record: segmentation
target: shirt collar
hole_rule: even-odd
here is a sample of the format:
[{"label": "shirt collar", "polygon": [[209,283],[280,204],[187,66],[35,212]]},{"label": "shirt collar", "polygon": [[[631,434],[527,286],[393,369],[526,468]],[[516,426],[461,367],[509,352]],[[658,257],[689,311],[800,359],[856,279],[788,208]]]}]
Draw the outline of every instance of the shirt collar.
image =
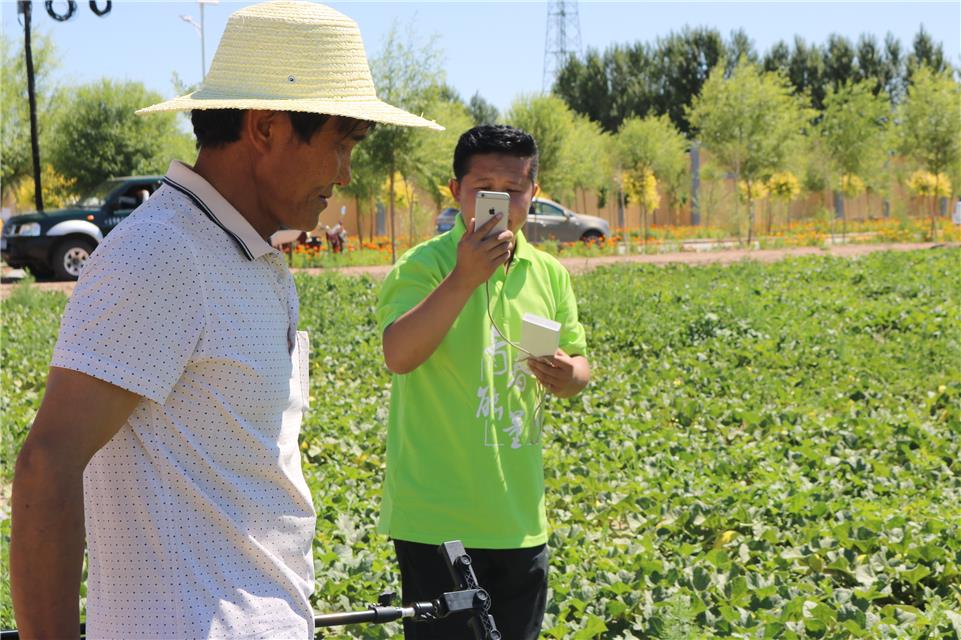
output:
[{"label": "shirt collar", "polygon": [[207,217],[231,237],[249,260],[255,260],[275,250],[259,235],[248,221],[208,182],[184,163],[177,161],[172,161],[163,182],[186,195]]},{"label": "shirt collar", "polygon": [[[531,262],[531,254],[533,248],[526,239],[521,229],[515,235],[514,259]],[[451,234],[451,238],[455,244],[459,242],[460,238],[466,233],[466,225],[460,213],[455,216],[455,221],[454,226],[449,233]]]}]

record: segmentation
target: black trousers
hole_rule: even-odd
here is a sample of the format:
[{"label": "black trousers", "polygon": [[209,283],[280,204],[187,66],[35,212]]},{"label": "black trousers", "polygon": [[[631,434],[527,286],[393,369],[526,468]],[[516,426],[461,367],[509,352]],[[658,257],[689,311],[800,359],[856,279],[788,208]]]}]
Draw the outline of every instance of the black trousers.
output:
[{"label": "black trousers", "polygon": [[[472,566],[480,586],[490,593],[492,605],[490,611],[504,640],[536,640],[539,635],[546,605],[547,589],[548,552],[546,544],[530,548],[499,550],[470,548],[466,550],[472,561]],[[434,545],[394,540],[394,544],[402,579],[402,601],[406,603],[432,599],[445,592],[454,590],[453,582],[443,559]],[[469,615],[456,614],[444,619],[424,622],[404,621],[405,640],[475,640],[468,625]]]}]

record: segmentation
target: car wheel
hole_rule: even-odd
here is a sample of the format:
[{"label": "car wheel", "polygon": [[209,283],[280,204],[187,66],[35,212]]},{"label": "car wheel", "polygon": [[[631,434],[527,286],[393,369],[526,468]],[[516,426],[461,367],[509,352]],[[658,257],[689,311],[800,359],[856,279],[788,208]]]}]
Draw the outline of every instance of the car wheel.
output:
[{"label": "car wheel", "polygon": [[596,230],[588,230],[581,236],[580,241],[587,243],[599,243],[604,240],[604,235],[600,232]]},{"label": "car wheel", "polygon": [[97,245],[92,240],[80,237],[72,237],[66,239],[58,245],[54,252],[51,266],[58,279],[67,280],[77,280],[85,263]]}]

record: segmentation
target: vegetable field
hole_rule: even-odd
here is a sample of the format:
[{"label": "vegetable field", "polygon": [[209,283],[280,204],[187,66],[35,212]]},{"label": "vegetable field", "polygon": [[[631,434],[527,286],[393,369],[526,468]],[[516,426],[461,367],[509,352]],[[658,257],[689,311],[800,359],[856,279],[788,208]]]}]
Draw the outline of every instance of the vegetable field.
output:
[{"label": "vegetable field", "polygon": [[[548,638],[961,638],[961,250],[937,249],[846,260],[816,257],[763,265],[744,263],[726,267],[619,266],[574,277],[594,369],[593,383],[583,395],[568,402],[551,398],[545,436],[548,514],[552,524],[551,595],[543,635]],[[318,577],[314,606],[319,613],[358,607],[398,581],[388,540],[373,532],[378,511],[389,383],[372,315],[378,282],[365,278],[299,276],[303,328],[312,332],[311,408],[302,438],[305,469],[319,515],[314,551]],[[9,535],[9,488],[13,458],[36,409],[65,298],[24,288],[4,302],[2,334],[2,452],[4,463],[3,555]],[[387,638],[398,633],[397,626],[341,630],[347,637]],[[12,625],[7,575],[0,581],[0,626]]]}]

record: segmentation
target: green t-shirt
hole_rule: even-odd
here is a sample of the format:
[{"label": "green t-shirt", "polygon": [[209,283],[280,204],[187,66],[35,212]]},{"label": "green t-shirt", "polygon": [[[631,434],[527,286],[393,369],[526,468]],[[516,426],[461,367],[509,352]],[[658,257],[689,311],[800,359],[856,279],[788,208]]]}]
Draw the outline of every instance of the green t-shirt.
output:
[{"label": "green t-shirt", "polygon": [[[522,356],[496,334],[485,310],[487,295],[483,284],[476,289],[434,353],[412,373],[393,376],[387,447],[387,468],[379,530],[395,539],[432,544],[459,538],[467,547],[496,549],[525,548],[545,543],[547,538],[540,425],[534,415],[541,395],[535,378],[528,373]],[[508,272],[500,267],[489,281],[491,315],[504,336],[516,344],[520,343],[521,317],[529,312],[561,323],[560,348],[571,355],[585,355],[585,335],[578,316],[569,274],[554,258],[528,244],[522,233],[517,233],[514,259]],[[383,282],[376,317],[381,331],[428,296],[455,267],[458,242],[466,230],[460,215],[451,231],[418,245],[404,255]]]}]

